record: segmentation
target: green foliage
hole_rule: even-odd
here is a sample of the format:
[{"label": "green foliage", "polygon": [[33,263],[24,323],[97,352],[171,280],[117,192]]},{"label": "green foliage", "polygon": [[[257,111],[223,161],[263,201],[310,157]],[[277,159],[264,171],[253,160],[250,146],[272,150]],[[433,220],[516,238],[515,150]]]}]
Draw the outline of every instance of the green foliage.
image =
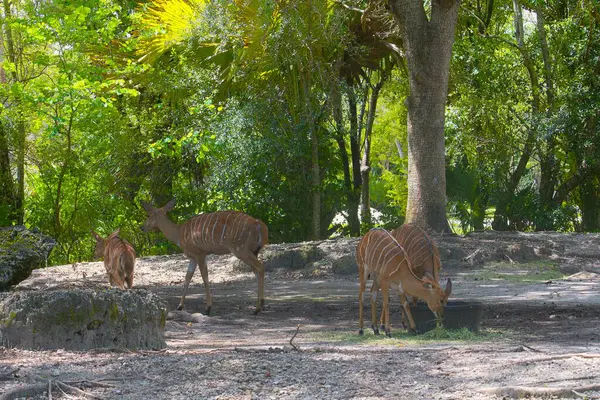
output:
[{"label": "green foliage", "polygon": [[[21,148],[25,162],[25,225],[38,227],[59,241],[50,263],[62,263],[89,260],[93,249],[92,228],[105,235],[118,228],[142,256],[179,251],[160,234],[142,233],[139,229],[145,218],[140,199],[162,205],[174,197],[178,203],[171,217],[179,222],[201,212],[235,208],[262,219],[269,226],[271,242],[307,240],[311,234],[311,132],[318,137],[322,226],[327,228],[335,215],[349,208],[332,106],[333,89],[356,93],[360,112],[367,91],[366,79],[382,57],[382,43],[393,44],[393,37],[372,34],[379,22],[330,0],[307,2],[160,0],[140,4],[108,0],[51,2],[11,1],[12,17],[2,19],[4,31],[12,34],[15,54],[21,55],[13,60],[4,39],[2,97],[0,151],[0,188],[9,188],[0,197],[0,225],[16,224],[16,195]],[[600,106],[598,5],[586,1],[570,8],[544,2],[537,11],[544,13],[552,74],[546,77],[535,11],[526,10],[524,47],[515,45],[512,2],[494,2],[490,13],[476,1],[463,3],[454,49],[446,121],[447,211],[463,232],[487,228],[500,204],[509,229],[600,230],[600,193],[597,189],[600,173]],[[382,225],[391,229],[402,223],[407,199],[408,144],[406,137],[408,84],[402,64],[381,91],[372,137],[370,190],[372,207],[383,213]],[[512,181],[530,134],[534,134],[530,157],[516,183]],[[524,54],[531,59],[537,87],[524,63]],[[549,180],[543,166],[550,161],[554,168]],[[544,197],[541,187],[548,184],[550,196]],[[341,112],[348,113],[346,101]]]}]

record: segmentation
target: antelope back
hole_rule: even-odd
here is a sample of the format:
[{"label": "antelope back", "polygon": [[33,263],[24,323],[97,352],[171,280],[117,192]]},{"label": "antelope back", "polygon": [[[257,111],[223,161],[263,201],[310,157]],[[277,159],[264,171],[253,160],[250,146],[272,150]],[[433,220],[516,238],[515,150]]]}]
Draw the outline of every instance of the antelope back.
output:
[{"label": "antelope back", "polygon": [[383,229],[372,229],[361,239],[357,247],[357,259],[359,267],[366,280],[369,272],[375,272],[379,277],[379,279],[398,280],[401,272],[400,268],[406,268],[410,271],[411,265],[411,261],[408,255],[404,249],[393,237],[390,233]]},{"label": "antelope back", "polygon": [[194,217],[183,224],[180,238],[183,248],[194,248],[206,252],[219,254],[231,252],[235,253],[251,252],[255,254],[268,242],[268,229],[263,222],[244,213],[235,211],[222,211],[212,213],[202,214]]},{"label": "antelope back", "polygon": [[441,265],[439,251],[438,247],[428,234],[423,229],[412,223],[407,223],[391,232],[394,237],[398,242],[406,251],[412,262],[413,270],[418,277],[422,277],[426,274],[430,275],[433,281],[438,282],[439,278],[439,272]]}]

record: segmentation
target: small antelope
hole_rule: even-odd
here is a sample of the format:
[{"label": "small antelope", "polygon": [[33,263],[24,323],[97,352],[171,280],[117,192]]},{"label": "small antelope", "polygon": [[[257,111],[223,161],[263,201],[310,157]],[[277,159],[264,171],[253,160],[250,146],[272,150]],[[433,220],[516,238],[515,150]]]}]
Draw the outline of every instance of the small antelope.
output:
[{"label": "small antelope", "polygon": [[[440,256],[438,247],[425,230],[414,224],[407,223],[392,231],[391,234],[406,251],[412,262],[412,269],[416,276],[420,278],[426,276],[431,280],[439,284],[441,264]],[[445,308],[452,290],[452,283],[449,278],[446,283],[443,302]],[[415,307],[419,297],[412,297],[412,303]],[[401,303],[403,301],[401,296]],[[376,285],[374,280],[374,286]]]},{"label": "small antelope", "polygon": [[[383,298],[382,321],[386,335],[391,338],[389,311],[389,286],[395,287],[401,297],[403,307],[408,317],[411,330],[415,330],[416,326],[412,317],[406,295],[418,297],[426,301],[430,309],[438,318],[443,309],[443,303],[444,293],[437,283],[425,276],[421,278],[417,277],[411,268],[412,262],[406,251],[394,238],[389,232],[383,229],[371,229],[360,241],[357,247],[357,260],[360,284],[359,291],[359,334],[363,335],[363,295],[369,274],[373,273],[377,275],[377,279],[373,279],[382,289]],[[376,323],[376,306],[377,290],[371,292],[371,305],[372,327],[375,333],[379,333]]]},{"label": "small antelope", "polygon": [[113,286],[117,286],[122,289],[125,289],[125,283],[130,290],[133,285],[134,270],[136,255],[134,248],[129,242],[119,237],[120,229],[117,229],[105,239],[100,236],[95,231],[91,231],[96,240],[96,245],[94,253],[94,259],[99,259],[104,257],[104,265],[108,275],[109,283]]},{"label": "small antelope", "polygon": [[177,310],[182,310],[184,305],[187,290],[197,266],[199,266],[203,281],[205,291],[206,315],[209,315],[212,307],[212,298],[209,286],[206,256],[210,254],[232,254],[252,268],[258,280],[258,298],[254,314],[258,314],[264,306],[264,286],[265,270],[263,264],[257,257],[259,252],[268,242],[268,227],[261,221],[241,212],[231,211],[225,211],[196,215],[182,224],[176,224],[169,220],[166,214],[174,208],[176,201],[172,200],[161,208],[155,208],[147,202],[141,202],[149,217],[141,229],[145,231],[160,230],[168,240],[179,246],[190,260],[184,284],[183,293]]}]

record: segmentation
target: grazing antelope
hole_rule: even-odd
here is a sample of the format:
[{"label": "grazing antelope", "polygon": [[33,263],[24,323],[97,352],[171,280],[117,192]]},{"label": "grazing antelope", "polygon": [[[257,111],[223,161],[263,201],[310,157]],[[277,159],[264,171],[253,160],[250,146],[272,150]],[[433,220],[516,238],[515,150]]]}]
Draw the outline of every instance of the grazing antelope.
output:
[{"label": "grazing antelope", "polygon": [[129,242],[119,237],[120,229],[117,229],[105,239],[100,236],[95,231],[91,231],[96,240],[96,245],[94,253],[94,259],[99,259],[104,257],[104,265],[108,275],[109,283],[113,286],[117,286],[122,289],[125,289],[125,283],[130,290],[133,285],[134,270],[136,255],[134,248]]},{"label": "grazing antelope", "polygon": [[[411,330],[416,328],[408,303],[405,296],[415,296],[426,301],[430,309],[437,317],[443,308],[444,293],[437,283],[425,276],[421,278],[417,277],[411,267],[412,262],[408,254],[389,232],[383,229],[371,229],[360,241],[357,247],[357,260],[360,284],[359,289],[359,334],[363,335],[363,295],[369,274],[373,273],[377,275],[377,281],[382,290],[383,298],[382,320],[387,337],[391,337],[389,313],[389,286],[394,287],[403,298],[402,305],[408,317]],[[371,307],[372,325],[374,332],[378,334],[376,322],[376,301],[377,291],[371,293]]]},{"label": "grazing antelope", "polygon": [[258,280],[258,298],[254,314],[258,314],[264,306],[264,286],[265,270],[262,263],[257,256],[262,247],[268,243],[268,227],[261,221],[241,212],[231,211],[225,211],[196,215],[182,224],[176,224],[169,220],[166,214],[174,208],[176,201],[172,200],[161,208],[155,208],[147,202],[142,202],[142,206],[148,214],[148,218],[142,227],[143,231],[159,230],[172,242],[180,247],[190,260],[184,284],[183,293],[177,310],[183,310],[187,289],[197,267],[199,265],[205,291],[206,315],[210,314],[212,303],[212,298],[209,286],[206,256],[210,254],[232,254],[252,268]]},{"label": "grazing antelope", "polygon": [[[391,234],[406,251],[412,262],[412,269],[416,276],[420,278],[426,276],[434,282],[439,283],[441,264],[439,251],[437,246],[425,230],[414,224],[407,223],[392,231]],[[445,308],[452,290],[452,283],[449,278],[446,283],[443,302]],[[375,279],[371,292],[378,290],[378,285]],[[419,297],[412,297],[412,303],[415,307]],[[403,295],[400,298],[402,304],[404,302]],[[403,324],[405,321],[405,316],[403,313]]]}]

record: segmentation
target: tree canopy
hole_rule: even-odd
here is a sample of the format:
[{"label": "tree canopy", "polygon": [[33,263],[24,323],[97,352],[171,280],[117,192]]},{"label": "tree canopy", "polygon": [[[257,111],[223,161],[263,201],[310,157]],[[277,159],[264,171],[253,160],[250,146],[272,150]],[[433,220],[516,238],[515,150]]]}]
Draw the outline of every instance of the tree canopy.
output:
[{"label": "tree canopy", "polygon": [[[374,1],[155,0],[143,1],[103,0],[59,2],[3,0],[2,23],[0,146],[0,226],[20,224],[38,228],[57,239],[52,264],[89,260],[93,249],[92,229],[104,235],[118,228],[142,256],[176,251],[162,236],[140,232],[144,216],[141,199],[161,206],[174,197],[178,202],[172,217],[182,220],[198,213],[230,209],[243,211],[266,222],[272,243],[328,238],[333,235],[360,235],[373,226],[396,227],[408,218],[438,230],[447,226],[459,234],[478,229],[596,231],[600,228],[600,134],[597,120],[600,108],[600,6],[594,1],[473,0],[455,1]],[[434,69],[442,64],[441,55],[419,40],[428,35],[418,30],[445,21],[447,9],[457,13],[448,47],[447,77]],[[437,90],[446,78],[448,84],[435,108],[418,95],[419,90]]]}]

